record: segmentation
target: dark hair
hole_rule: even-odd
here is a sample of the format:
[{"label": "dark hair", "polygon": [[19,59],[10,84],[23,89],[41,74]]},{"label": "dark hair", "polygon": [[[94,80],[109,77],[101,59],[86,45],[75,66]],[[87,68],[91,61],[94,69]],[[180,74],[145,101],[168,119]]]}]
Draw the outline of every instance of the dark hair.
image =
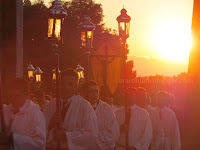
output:
[{"label": "dark hair", "polygon": [[78,74],[75,70],[68,68],[62,72],[61,77],[62,78],[66,76],[71,76],[75,77],[75,78],[77,81],[78,83],[79,79]]},{"label": "dark hair", "polygon": [[87,89],[91,86],[97,86],[98,87],[97,83],[95,81],[91,80],[87,81],[86,81],[81,85],[80,89],[80,93],[84,94],[85,96]]},{"label": "dark hair", "polygon": [[159,100],[163,100],[161,101],[165,100],[163,101],[169,101],[169,99],[170,97],[168,92],[164,91],[159,91],[160,92],[157,92],[156,97],[157,103],[158,101]]},{"label": "dark hair", "polygon": [[138,90],[134,87],[128,87],[125,93],[129,95],[130,95],[130,91],[132,96],[133,93],[134,95],[138,95]]}]

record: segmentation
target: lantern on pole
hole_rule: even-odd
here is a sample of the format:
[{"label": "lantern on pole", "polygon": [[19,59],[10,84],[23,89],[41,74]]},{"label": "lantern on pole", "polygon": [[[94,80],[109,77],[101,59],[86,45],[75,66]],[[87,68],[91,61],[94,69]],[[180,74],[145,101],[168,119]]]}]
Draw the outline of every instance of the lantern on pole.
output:
[{"label": "lantern on pole", "polygon": [[[56,68],[52,70],[53,75],[52,73],[52,79],[56,84]],[[59,75],[61,72],[59,69],[58,71]]]},{"label": "lantern on pole", "polygon": [[90,49],[94,47],[92,46],[93,40],[93,31],[95,28],[95,26],[91,21],[90,17],[86,15],[85,17],[84,15],[83,22],[81,22],[78,26],[78,27],[81,31],[81,48],[86,48]]},{"label": "lantern on pole", "polygon": [[36,81],[36,83],[41,83],[42,82],[41,77],[42,73],[43,73],[41,69],[40,69],[38,66],[34,72]]},{"label": "lantern on pole", "polygon": [[28,77],[31,81],[34,77],[34,73],[35,69],[31,63],[31,61],[27,68],[28,72]]},{"label": "lantern on pole", "polygon": [[78,74],[79,78],[79,80],[84,79],[84,71],[83,73],[84,69],[81,65],[78,64],[76,70]]},{"label": "lantern on pole", "polygon": [[61,30],[62,32],[62,27],[64,20],[65,16],[66,18],[67,13],[63,7],[62,8],[61,1],[57,0],[56,0],[54,1],[53,1],[52,5],[49,9],[48,16],[49,16],[48,21],[48,38],[53,39],[57,39],[57,41],[61,41],[62,37],[61,34],[62,34]]},{"label": "lantern on pole", "polygon": [[127,16],[127,12],[126,9],[123,8],[121,11],[121,14],[117,17],[118,25],[119,35],[122,40],[123,43],[126,43],[126,40],[129,36],[130,22],[131,18],[128,14]]}]

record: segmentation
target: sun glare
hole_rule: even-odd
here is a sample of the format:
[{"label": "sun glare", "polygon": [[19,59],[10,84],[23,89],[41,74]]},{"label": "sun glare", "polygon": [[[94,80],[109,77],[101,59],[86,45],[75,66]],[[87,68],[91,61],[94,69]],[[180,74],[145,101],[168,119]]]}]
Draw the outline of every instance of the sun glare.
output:
[{"label": "sun glare", "polygon": [[183,24],[171,23],[172,24],[167,23],[163,25],[161,25],[156,29],[154,42],[157,50],[158,50],[159,55],[162,59],[166,59],[170,61],[174,61],[182,63],[186,63],[188,62],[190,47],[191,49],[191,31],[190,26],[187,26]]}]

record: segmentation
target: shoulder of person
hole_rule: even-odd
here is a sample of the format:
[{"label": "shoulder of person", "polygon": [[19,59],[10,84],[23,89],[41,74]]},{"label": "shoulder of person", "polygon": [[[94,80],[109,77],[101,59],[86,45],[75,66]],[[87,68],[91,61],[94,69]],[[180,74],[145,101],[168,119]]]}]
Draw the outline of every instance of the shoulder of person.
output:
[{"label": "shoulder of person", "polygon": [[114,112],[113,111],[111,107],[109,107],[111,106],[106,103],[100,100],[99,102],[99,106],[100,104],[102,108],[103,106],[103,109],[110,111]]},{"label": "shoulder of person", "polygon": [[135,107],[135,111],[136,111],[140,114],[146,116],[148,116],[149,118],[149,116],[148,112],[144,109],[136,105]]},{"label": "shoulder of person", "polygon": [[122,107],[118,109],[114,112],[115,114],[116,115],[120,115],[118,114],[124,113],[125,109],[124,105],[123,107]]}]

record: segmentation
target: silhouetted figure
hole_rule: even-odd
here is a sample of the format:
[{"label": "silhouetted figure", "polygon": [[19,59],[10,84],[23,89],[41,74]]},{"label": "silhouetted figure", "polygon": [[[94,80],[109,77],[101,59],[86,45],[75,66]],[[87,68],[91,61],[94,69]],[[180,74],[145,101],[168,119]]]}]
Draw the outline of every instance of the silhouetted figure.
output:
[{"label": "silhouetted figure", "polygon": [[78,73],[71,69],[67,69],[61,73],[61,98],[60,100],[61,108],[60,112],[56,113],[56,100],[51,100],[48,105],[46,117],[48,129],[47,140],[47,149],[56,149],[58,146],[58,140],[60,149],[75,150],[93,150],[93,146],[95,143],[98,132],[98,128],[96,116],[94,111],[91,105],[79,95],[75,95],[78,85]]},{"label": "silhouetted figure", "polygon": [[99,133],[98,131],[98,136],[96,144],[98,144],[92,149],[99,150],[114,150],[116,141],[119,137],[119,129],[117,121],[112,109],[109,105],[103,102],[99,99],[99,92],[98,87],[96,82],[92,81],[86,81],[83,86],[84,88],[84,96],[90,103],[95,111],[97,118],[98,123],[98,127]]},{"label": "silhouetted figure", "polygon": [[152,136],[152,127],[150,119],[148,113],[143,109],[136,105],[138,93],[137,89],[133,88],[130,88],[126,90],[126,94],[128,109],[128,125],[125,121],[125,107],[123,107],[117,110],[115,113],[118,123],[120,127],[120,137],[117,143],[117,145],[116,150],[126,150],[126,133],[128,130],[128,148],[132,150],[148,150],[149,146],[151,142]]},{"label": "silhouetted figure", "polygon": [[137,87],[138,93],[138,100],[141,108],[145,109],[148,113],[151,120],[152,126],[152,132],[151,149],[154,150],[161,150],[163,149],[162,145],[163,146],[164,135],[163,130],[161,125],[161,121],[159,117],[159,115],[155,108],[154,108],[149,105],[148,106],[149,101],[149,97],[150,97],[147,93],[146,89],[145,89],[141,87],[139,87],[138,89]]},{"label": "silhouetted figure", "polygon": [[46,139],[46,131],[45,120],[44,116],[38,107],[38,106],[28,99],[26,99],[26,93],[25,95],[26,87],[26,82],[22,79],[16,79],[11,82],[11,83],[8,88],[8,92],[10,97],[11,103],[10,105],[4,105],[5,123],[6,128],[6,132],[0,134],[0,141],[9,142],[10,149],[14,148],[16,150],[43,150],[45,149]]},{"label": "silhouetted figure", "polygon": [[163,149],[166,150],[180,150],[181,146],[180,137],[179,128],[176,116],[174,112],[169,108],[168,109],[169,100],[170,98],[168,93],[164,91],[161,91],[157,93],[157,101],[158,105],[157,110],[159,114],[159,116],[161,120],[161,124],[164,131],[164,142]]}]

